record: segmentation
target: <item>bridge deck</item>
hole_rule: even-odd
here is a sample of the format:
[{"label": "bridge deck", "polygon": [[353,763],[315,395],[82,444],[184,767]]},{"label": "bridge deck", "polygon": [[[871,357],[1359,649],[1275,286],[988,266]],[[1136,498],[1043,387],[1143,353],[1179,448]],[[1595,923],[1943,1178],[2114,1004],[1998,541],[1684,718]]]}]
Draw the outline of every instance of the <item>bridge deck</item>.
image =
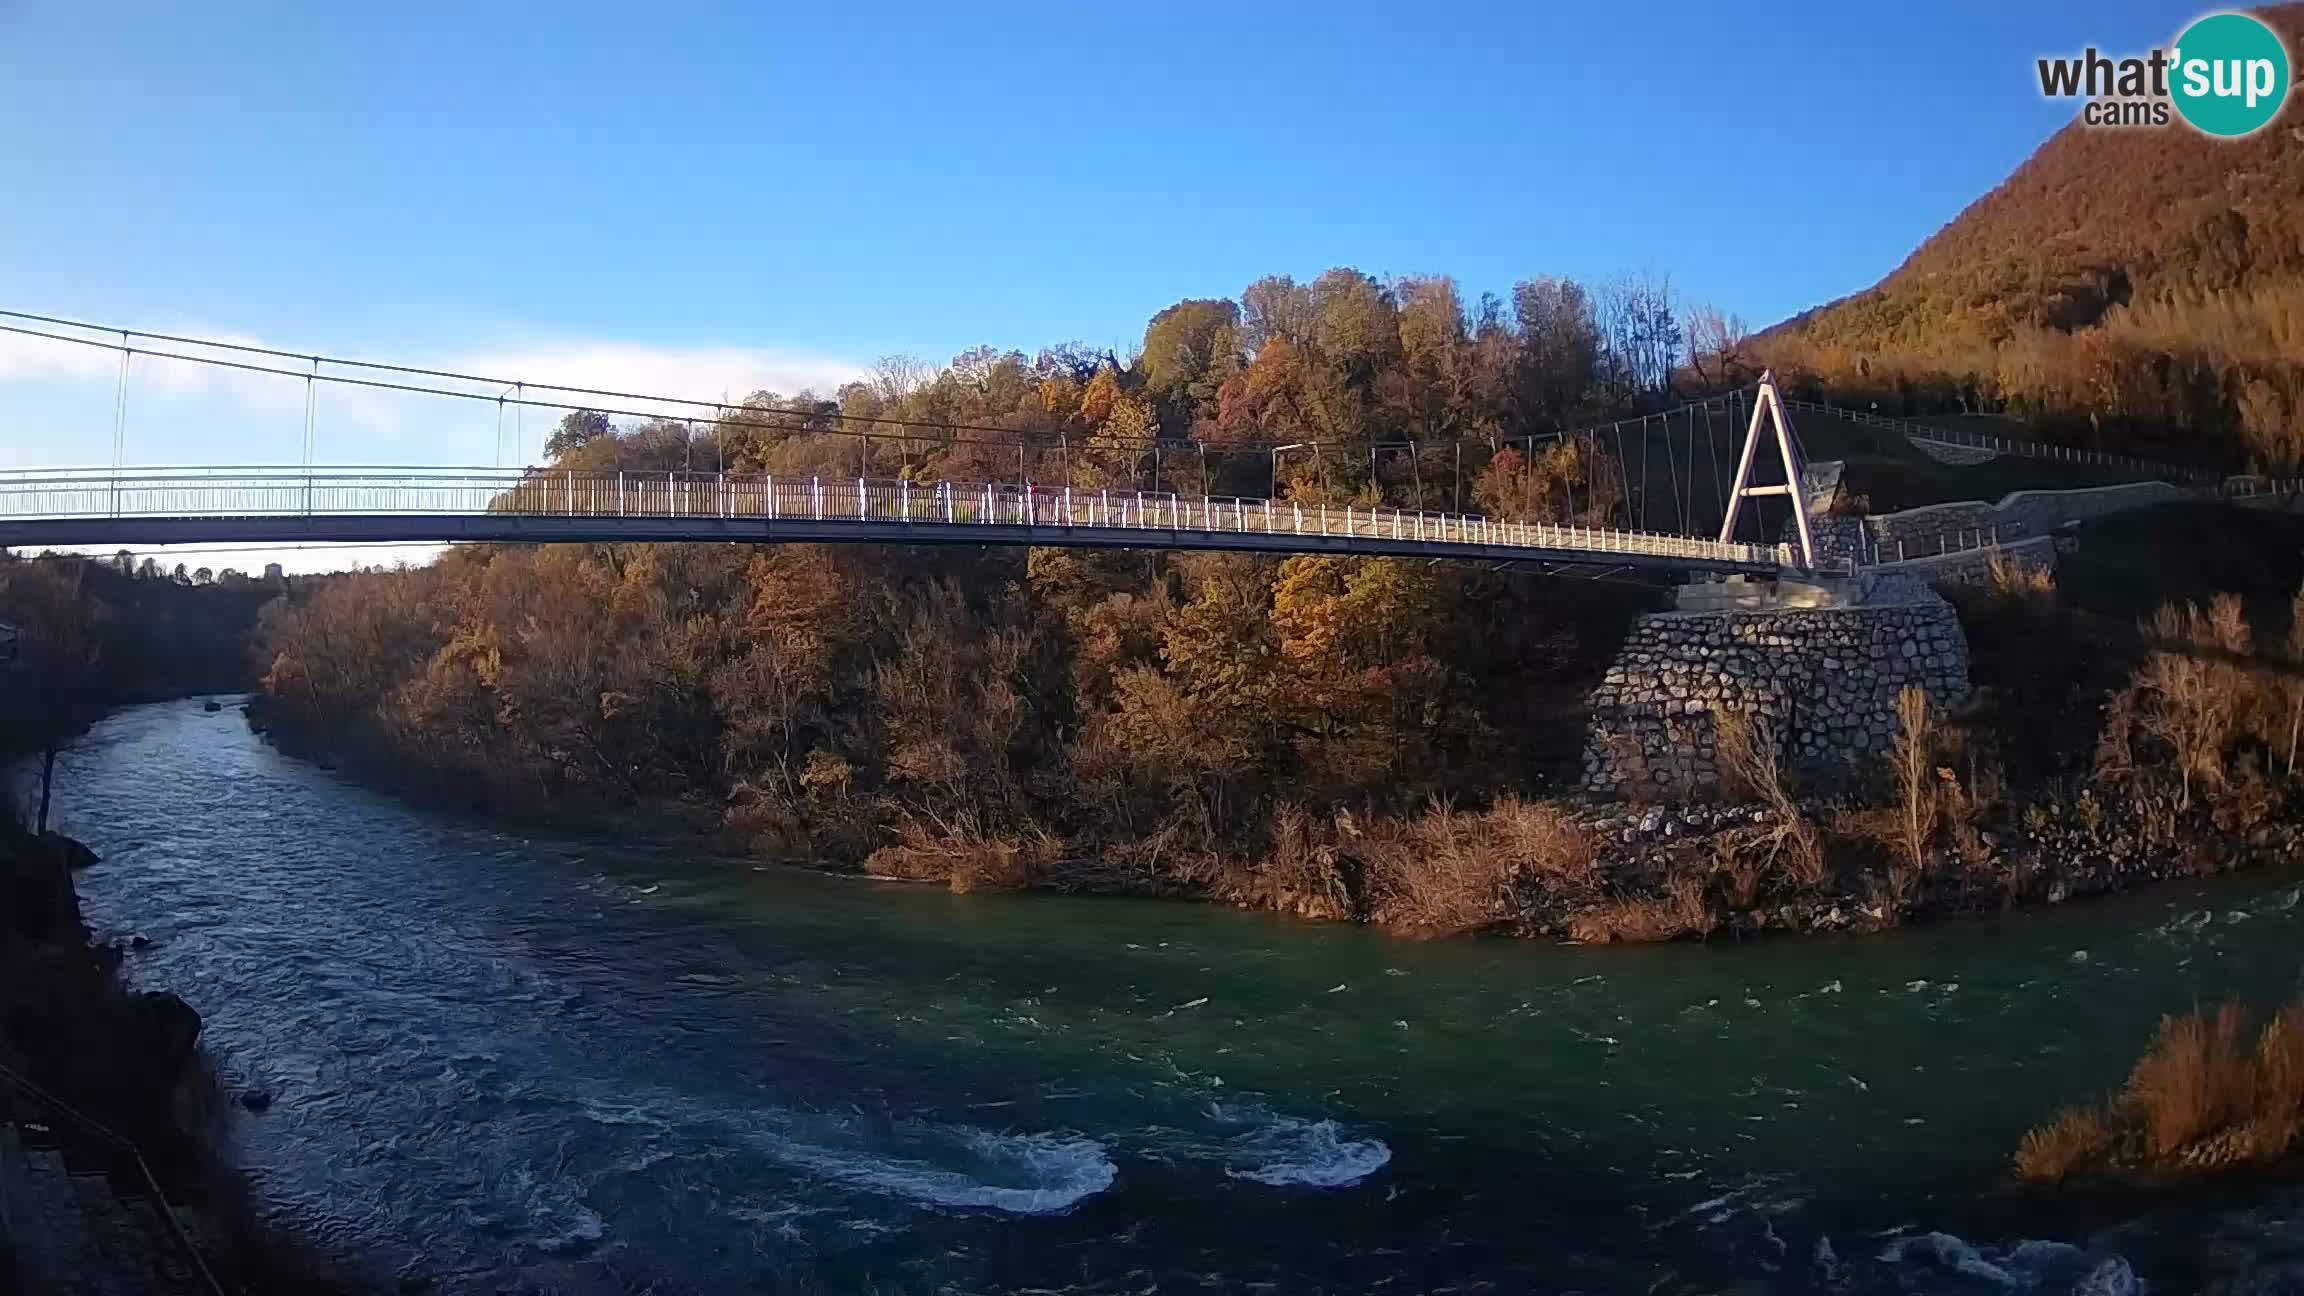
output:
[{"label": "bridge deck", "polygon": [[1384,555],[1680,570],[1773,572],[1792,563],[1791,548],[1602,528],[1503,522],[1481,516],[1223,497],[1026,487],[702,474],[299,469],[185,469],[122,473],[27,474],[0,479],[0,545],[15,547],[239,542],[276,543],[701,541],[1012,545]]}]

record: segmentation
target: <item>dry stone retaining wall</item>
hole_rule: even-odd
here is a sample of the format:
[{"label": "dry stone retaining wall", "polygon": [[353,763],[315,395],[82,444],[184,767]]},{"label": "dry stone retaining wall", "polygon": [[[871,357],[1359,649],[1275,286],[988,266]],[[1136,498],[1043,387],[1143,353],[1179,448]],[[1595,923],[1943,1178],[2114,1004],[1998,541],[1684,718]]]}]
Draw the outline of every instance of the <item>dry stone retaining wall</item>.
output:
[{"label": "dry stone retaining wall", "polygon": [[[2064,524],[2130,509],[2195,497],[2194,493],[2169,483],[2154,481],[2069,490],[2015,491],[1996,503],[1966,500],[1870,516],[1830,515],[1811,517],[1811,531],[1820,561],[1828,563],[1858,557],[1869,563],[1898,563],[1974,547],[1994,535],[2005,545],[2045,536]],[[1783,540],[1796,540],[1790,522],[1785,523]]]},{"label": "dry stone retaining wall", "polygon": [[1939,705],[1958,705],[1969,692],[1967,646],[1953,609],[1939,597],[1916,591],[1910,601],[1846,607],[1774,611],[1653,613],[1637,620],[1602,683],[1591,696],[1585,779],[1592,791],[1653,796],[1701,791],[1717,783],[1713,718],[1722,711],[1749,712],[1779,744],[1789,764],[1821,769],[1884,750],[1896,733],[1895,698],[1909,684],[1924,687]]}]

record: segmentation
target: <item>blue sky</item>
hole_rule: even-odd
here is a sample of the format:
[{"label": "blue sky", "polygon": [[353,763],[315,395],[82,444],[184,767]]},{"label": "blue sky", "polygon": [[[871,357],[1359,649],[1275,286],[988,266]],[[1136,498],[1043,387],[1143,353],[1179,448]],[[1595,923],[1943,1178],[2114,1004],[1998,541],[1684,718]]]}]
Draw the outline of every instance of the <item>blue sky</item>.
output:
[{"label": "blue sky", "polygon": [[[1025,349],[1072,339],[1127,349],[1151,313],[1184,296],[1234,295],[1255,276],[1354,265],[1373,273],[1452,273],[1472,296],[1536,273],[1669,272],[1685,301],[1715,303],[1759,325],[1870,283],[2016,164],[2066,116],[2039,97],[2031,59],[2093,44],[2124,51],[2166,40],[2198,10],[2129,3],[1415,5],[809,6],[659,3],[279,5],[0,0],[0,306],[421,363],[520,364],[530,377],[735,387],[827,384],[888,352],[939,361],[978,342]],[[28,359],[0,349],[0,467],[108,460],[111,392],[95,375]],[[131,461],[247,460],[205,420],[132,422]],[[347,429],[334,457],[394,462],[443,449],[440,435]],[[181,390],[154,380],[139,410]]]}]

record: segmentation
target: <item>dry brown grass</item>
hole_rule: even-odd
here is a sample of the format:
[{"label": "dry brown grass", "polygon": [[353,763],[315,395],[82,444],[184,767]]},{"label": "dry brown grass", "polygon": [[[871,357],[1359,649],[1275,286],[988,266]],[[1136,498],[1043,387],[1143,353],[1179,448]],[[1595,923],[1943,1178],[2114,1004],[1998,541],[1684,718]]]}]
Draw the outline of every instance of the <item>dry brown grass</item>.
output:
[{"label": "dry brown grass", "polygon": [[2028,1179],[2053,1181],[2082,1169],[2116,1166],[2159,1172],[2198,1173],[2282,1161],[2304,1145],[2304,998],[2299,998],[2257,1029],[2246,1006],[2238,1001],[2163,1019],[2153,1042],[2133,1068],[2124,1087],[2103,1106],[2070,1109],[2027,1135],[2017,1155],[2017,1173]]},{"label": "dry brown grass", "polygon": [[2043,565],[2024,561],[2002,553],[1994,553],[1988,559],[1987,587],[1996,597],[2053,602],[2057,594],[2053,569]]},{"label": "dry brown grass", "polygon": [[1362,864],[1372,918],[1387,926],[1428,934],[1446,934],[1495,925],[1516,915],[1522,883],[1577,889],[1593,886],[1597,875],[1597,849],[1587,833],[1556,806],[1506,797],[1484,812],[1467,814],[1440,800],[1415,819],[1374,821],[1363,828],[1341,815],[1338,826],[1350,853]]},{"label": "dry brown grass", "polygon": [[1353,834],[1352,850],[1364,866],[1372,917],[1381,924],[1417,933],[1439,935],[1473,930],[1501,921],[1509,911],[1515,863],[1492,835],[1477,832],[1479,816],[1463,816],[1445,801],[1437,801],[1417,819],[1381,821]]},{"label": "dry brown grass", "polygon": [[1729,904],[1736,910],[1749,910],[1755,905],[1772,869],[1774,853],[1771,840],[1765,837],[1758,841],[1728,833],[1715,838],[1712,847],[1712,867],[1714,875],[1722,881]]},{"label": "dry brown grass", "polygon": [[1691,874],[1674,875],[1662,897],[1619,897],[1572,915],[1567,927],[1571,938],[1582,943],[1658,942],[1709,934],[1719,923],[1706,898],[1704,880]]},{"label": "dry brown grass", "polygon": [[1022,835],[986,834],[968,823],[931,825],[915,819],[903,824],[898,842],[874,850],[865,862],[865,871],[873,876],[904,880],[945,882],[956,895],[990,889],[1017,889],[1032,885],[1056,863],[1062,853],[1062,840],[1035,828]]},{"label": "dry brown grass", "polygon": [[1568,817],[1559,807],[1507,796],[1499,800],[1485,816],[1485,827],[1499,838],[1523,873],[1559,879],[1571,883],[1591,883],[1597,872],[1598,852],[1590,834]]},{"label": "dry brown grass", "polygon": [[2148,1136],[2150,1153],[2159,1157],[2171,1156],[2213,1130],[2242,1121],[2254,1105],[2255,1077],[2248,1048],[2249,1020],[2245,1005],[2230,1001],[2214,1010],[2164,1018],[2152,1047],[2138,1061],[2121,1096],[2122,1104],[2136,1111]]},{"label": "dry brown grass", "polygon": [[2101,1108],[2076,1106],[2065,1108],[2055,1119],[2026,1133],[2016,1156],[2016,1171],[2021,1178],[2043,1182],[2057,1182],[2105,1157],[2113,1142],[2113,1131]]},{"label": "dry brown grass", "polygon": [[2256,1059],[2259,1106],[2271,1112],[2283,1112],[2290,1117],[2304,1117],[2304,997],[2287,1006],[2268,1023],[2259,1038]]},{"label": "dry brown grass", "polygon": [[1321,839],[1314,818],[1296,803],[1282,803],[1274,813],[1272,850],[1260,872],[1266,903],[1285,912],[1316,919],[1341,919],[1351,917],[1352,901],[1338,861],[1335,843]]}]

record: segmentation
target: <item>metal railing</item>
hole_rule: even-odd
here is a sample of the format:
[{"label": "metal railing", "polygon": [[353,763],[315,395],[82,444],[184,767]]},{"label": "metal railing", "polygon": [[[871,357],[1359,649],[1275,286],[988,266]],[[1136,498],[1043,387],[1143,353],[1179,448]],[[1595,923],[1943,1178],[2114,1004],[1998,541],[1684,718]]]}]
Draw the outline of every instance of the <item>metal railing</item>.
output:
[{"label": "metal railing", "polygon": [[1784,403],[1792,410],[1822,414],[1901,435],[1907,439],[1990,450],[2000,454],[2049,461],[2087,464],[2166,477],[2173,481],[2197,480],[2208,474],[2201,469],[2041,442],[2017,440],[1940,425],[1922,423],[1819,402],[1787,398]]},{"label": "metal railing", "polygon": [[2255,498],[2271,496],[2292,496],[2304,492],[2304,478],[2276,478],[2254,475],[2235,475],[2225,478],[2219,485],[2219,494],[2227,498]]},{"label": "metal railing", "polygon": [[1987,526],[1952,529],[1921,537],[1904,537],[1885,539],[1866,533],[1860,539],[1859,565],[1867,567],[1934,559],[1956,554],[1996,549],[2005,545],[2038,538],[2021,527],[2007,524],[1995,524]]},{"label": "metal railing", "polygon": [[68,1119],[79,1129],[112,1149],[133,1167],[169,1237],[180,1248],[205,1287],[216,1296],[224,1296],[225,1289],[217,1279],[201,1249],[178,1216],[159,1179],[136,1143],[61,1099],[26,1076],[0,1064],[0,1079]]},{"label": "metal railing", "polygon": [[[1120,530],[1202,538],[1217,535],[1303,536],[1454,548],[1501,548],[1678,559],[1691,565],[1792,566],[1793,545],[1744,543],[1637,530],[1498,520],[1479,515],[1162,492],[1044,488],[1033,485],[670,472],[497,471],[464,469],[335,470],[215,468],[128,472],[46,472],[0,475],[0,522],[108,518],[215,519],[365,515],[722,519],[793,521],[911,526],[991,526],[1049,530]],[[1156,535],[1146,535],[1146,547],[1162,547]]]}]

